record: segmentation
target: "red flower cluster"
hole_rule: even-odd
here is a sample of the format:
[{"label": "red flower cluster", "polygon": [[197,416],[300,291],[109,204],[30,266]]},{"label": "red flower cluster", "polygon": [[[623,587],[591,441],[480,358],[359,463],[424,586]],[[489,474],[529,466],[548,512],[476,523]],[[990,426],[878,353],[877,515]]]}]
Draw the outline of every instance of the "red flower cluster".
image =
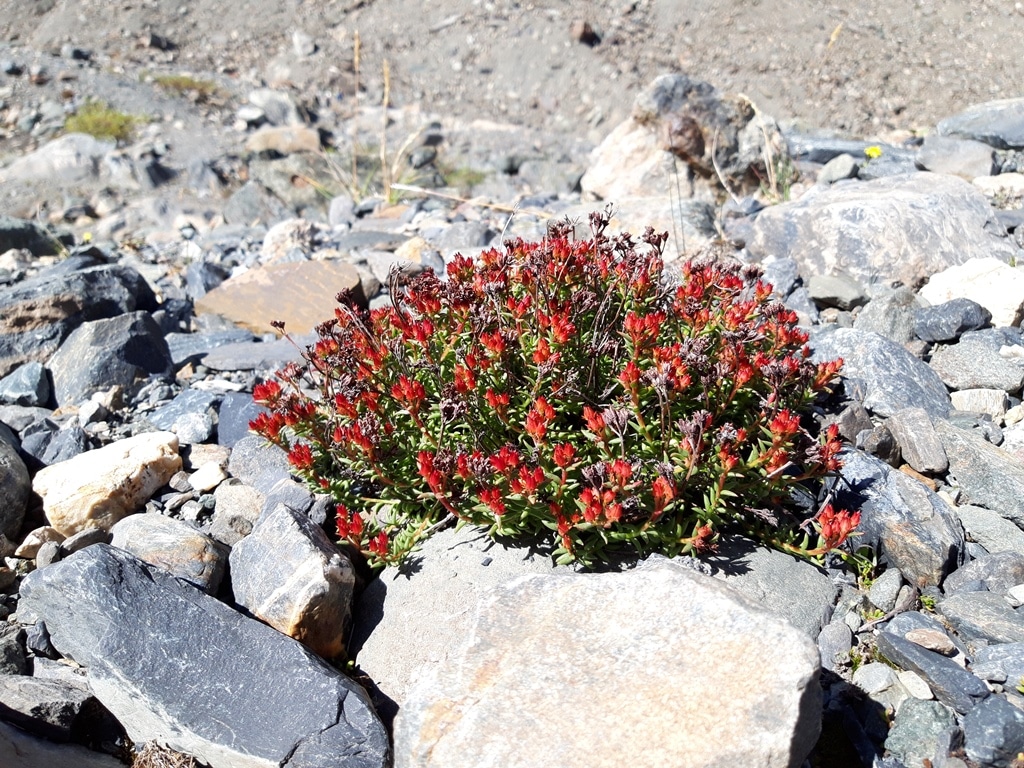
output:
[{"label": "red flower cluster", "polygon": [[[336,497],[338,536],[360,547],[376,564],[397,561],[443,514],[488,526],[496,534],[552,535],[558,559],[592,561],[610,547],[625,545],[672,554],[709,551],[723,527],[732,526],[790,551],[814,556],[842,545],[858,522],[858,515],[825,510],[815,519],[822,545],[802,549],[794,543],[806,521],[783,507],[792,484],[813,482],[838,469],[839,436],[833,428],[813,437],[813,421],[800,417],[839,372],[841,360],[815,366],[810,360],[794,314],[775,301],[756,269],[709,260],[685,263],[679,284],[669,285],[660,256],[666,236],[647,231],[639,243],[629,236],[607,237],[607,216],[594,215],[591,239],[575,239],[568,224],[555,227],[541,243],[517,241],[482,254],[478,263],[459,256],[449,264],[445,281],[428,272],[392,288],[393,306],[366,312],[342,304],[304,356],[305,366],[290,366],[254,390],[254,398],[269,409],[250,424],[253,430],[286,449],[291,466],[317,488]],[[768,508],[779,514],[754,516],[749,510]]]}]

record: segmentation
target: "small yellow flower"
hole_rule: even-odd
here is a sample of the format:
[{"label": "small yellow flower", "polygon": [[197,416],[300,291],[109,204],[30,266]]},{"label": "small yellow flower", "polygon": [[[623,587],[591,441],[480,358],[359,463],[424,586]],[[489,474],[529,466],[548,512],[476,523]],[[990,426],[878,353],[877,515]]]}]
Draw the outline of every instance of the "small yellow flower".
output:
[{"label": "small yellow flower", "polygon": [[87,231],[83,233],[82,238],[83,243],[91,243],[92,239],[92,233]]},{"label": "small yellow flower", "polygon": [[882,148],[877,145],[873,145],[865,148],[864,153],[869,159],[873,160],[879,158],[883,153]]}]

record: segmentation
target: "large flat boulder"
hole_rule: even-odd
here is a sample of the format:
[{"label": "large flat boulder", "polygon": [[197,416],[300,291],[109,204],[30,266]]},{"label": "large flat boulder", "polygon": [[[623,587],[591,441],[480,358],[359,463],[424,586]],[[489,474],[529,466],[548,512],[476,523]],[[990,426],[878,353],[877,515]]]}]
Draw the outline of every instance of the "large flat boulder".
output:
[{"label": "large flat boulder", "polygon": [[529,575],[492,590],[481,603],[466,641],[445,661],[426,671],[415,683],[395,723],[396,767],[515,768],[556,765],[562,768],[757,766],[799,766],[817,739],[821,724],[818,649],[802,632],[756,606],[720,582],[659,557],[641,568],[624,573]]},{"label": "large flat boulder", "polygon": [[54,648],[87,668],[90,687],[136,742],[155,740],[219,768],[384,768],[391,758],[387,735],[361,688],[295,641],[257,621],[249,619],[196,588],[109,545],[98,544],[32,574],[22,583],[18,617],[25,622],[45,621]]},{"label": "large flat boulder", "polygon": [[914,287],[933,274],[976,257],[993,257],[1005,262],[1020,257],[1020,251],[1005,234],[985,196],[965,180],[952,176],[928,173],[912,173],[812,190],[799,200],[767,208],[758,214],[746,244],[755,260],[770,256],[795,258],[804,277],[842,271],[865,283],[897,280]]}]

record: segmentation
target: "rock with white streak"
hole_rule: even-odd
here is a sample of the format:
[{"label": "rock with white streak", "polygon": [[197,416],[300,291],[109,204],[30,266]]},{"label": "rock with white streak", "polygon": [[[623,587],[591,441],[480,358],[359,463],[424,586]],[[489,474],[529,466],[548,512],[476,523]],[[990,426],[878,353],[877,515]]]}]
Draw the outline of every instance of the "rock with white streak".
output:
[{"label": "rock with white streak", "polygon": [[44,512],[50,524],[66,537],[92,526],[108,530],[119,520],[139,510],[182,467],[177,436],[169,432],[154,432],[140,434],[79,455],[72,459],[45,467],[36,474],[32,488],[42,499]]},{"label": "rock with white streak", "polygon": [[[721,583],[659,557],[627,573],[528,575],[495,589],[483,598],[466,641],[446,662],[424,669],[395,721],[396,768],[530,768],[555,764],[564,768],[751,766],[799,766],[816,740],[820,725],[819,661],[816,646],[798,630],[755,606]],[[714,648],[714,662],[709,664],[709,648]]]}]

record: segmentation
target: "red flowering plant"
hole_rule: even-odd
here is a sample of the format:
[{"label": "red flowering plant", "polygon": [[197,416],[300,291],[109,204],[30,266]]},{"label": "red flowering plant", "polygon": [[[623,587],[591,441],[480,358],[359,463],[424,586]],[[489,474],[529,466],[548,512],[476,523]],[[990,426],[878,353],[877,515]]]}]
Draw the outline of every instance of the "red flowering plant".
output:
[{"label": "red flowering plant", "polygon": [[393,306],[366,312],[342,302],[303,357],[254,390],[254,398],[269,409],[251,424],[252,430],[285,449],[296,473],[337,501],[337,534],[378,565],[396,562],[435,526],[451,519],[489,527],[492,535],[540,534],[551,538],[558,561],[591,563],[620,546],[672,554],[709,552],[723,530],[737,529],[783,550],[814,559],[841,546],[860,517],[828,506],[799,515],[789,502],[794,489],[837,471],[840,445],[835,426],[814,437],[808,409],[839,372],[841,361],[813,364],[794,313],[772,298],[756,267],[705,260],[683,264],[680,282],[666,280],[661,254],[667,236],[648,230],[639,243],[628,235],[606,236],[607,214],[594,214],[591,239],[575,239],[568,223],[556,226],[542,242],[515,241],[484,253],[477,264],[459,255],[448,265],[446,281],[428,272],[392,287]]}]

